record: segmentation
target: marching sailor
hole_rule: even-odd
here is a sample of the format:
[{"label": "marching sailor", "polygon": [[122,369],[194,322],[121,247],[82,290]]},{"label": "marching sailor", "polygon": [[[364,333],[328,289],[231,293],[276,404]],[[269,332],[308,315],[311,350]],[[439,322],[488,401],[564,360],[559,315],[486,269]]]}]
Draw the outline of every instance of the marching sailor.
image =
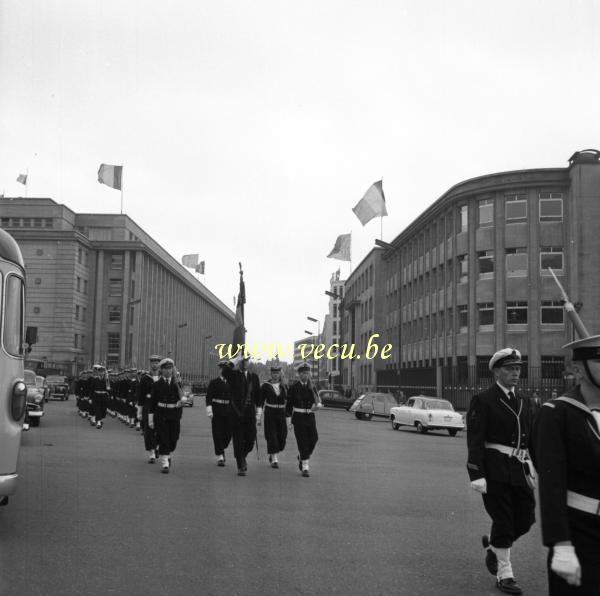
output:
[{"label": "marching sailor", "polygon": [[287,429],[285,407],[287,392],[287,387],[281,380],[281,366],[277,364],[270,367],[271,378],[262,385],[261,394],[257,411],[257,425],[261,425],[261,417],[264,407],[264,435],[266,440],[269,462],[272,468],[279,468],[278,454],[284,450],[287,437]]},{"label": "marching sailor", "polygon": [[223,369],[230,366],[228,360],[222,360],[218,362],[220,373],[219,377],[211,380],[208,385],[206,397],[206,411],[207,415],[211,421],[211,428],[215,454],[217,457],[217,464],[220,468],[225,466],[225,449],[229,446],[231,439],[230,414],[230,402],[231,398],[229,385],[222,374]]},{"label": "marching sailor", "polygon": [[92,424],[95,423],[96,428],[101,429],[103,425],[103,421],[106,416],[110,388],[107,371],[105,367],[101,365],[94,365],[92,371],[93,374],[90,385],[92,401],[93,420]]},{"label": "marching sailor", "polygon": [[154,354],[149,356],[150,366],[150,371],[142,374],[138,383],[136,400],[137,406],[136,410],[137,418],[141,425],[146,453],[148,459],[148,463],[154,463],[156,458],[156,449],[157,445],[156,432],[154,428],[150,428],[148,424],[148,418],[151,406],[152,390],[153,385],[160,377],[160,370],[159,365],[162,359],[160,355]]},{"label": "marching sailor", "polygon": [[535,520],[535,503],[534,494],[527,477],[532,470],[528,449],[530,438],[531,419],[528,401],[514,392],[520,377],[522,363],[520,351],[510,348],[505,348],[495,353],[490,360],[489,367],[494,376],[495,382],[490,388],[472,398],[467,415],[468,472],[472,488],[482,494],[484,506],[492,521],[490,536],[482,536],[482,543],[486,551],[485,562],[489,572],[497,577],[497,589],[508,594],[522,594],[522,589],[515,581],[511,564],[510,552],[513,544],[519,537],[527,533]]},{"label": "marching sailor", "polygon": [[600,334],[568,343],[563,347],[572,351],[572,369],[577,385],[561,396],[548,401],[542,406],[534,428],[534,458],[539,476],[539,494],[543,544],[549,548],[548,561],[549,596],[600,596]]}]

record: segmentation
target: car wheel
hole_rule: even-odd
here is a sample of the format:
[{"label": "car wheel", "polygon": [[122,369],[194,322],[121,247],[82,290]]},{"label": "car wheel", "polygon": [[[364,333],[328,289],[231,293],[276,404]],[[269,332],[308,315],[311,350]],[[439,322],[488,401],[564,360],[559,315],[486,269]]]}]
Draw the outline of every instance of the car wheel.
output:
[{"label": "car wheel", "polygon": [[372,418],[372,414],[370,413],[363,413],[363,419],[367,420],[371,420]]},{"label": "car wheel", "polygon": [[451,437],[455,437],[457,434],[458,430],[456,429],[448,429],[448,432]]},{"label": "car wheel", "polygon": [[417,433],[418,432],[422,434],[425,434],[427,431],[427,429],[423,426],[421,422],[417,421],[415,426],[416,426]]},{"label": "car wheel", "polygon": [[393,430],[399,430],[400,426],[400,424],[399,424],[392,419],[392,426]]},{"label": "car wheel", "polygon": [[355,412],[355,417],[360,420],[362,419],[362,413],[358,412]]},{"label": "car wheel", "polygon": [[30,426],[35,427],[39,426],[40,422],[40,418],[36,417],[32,417],[31,419],[30,417]]}]

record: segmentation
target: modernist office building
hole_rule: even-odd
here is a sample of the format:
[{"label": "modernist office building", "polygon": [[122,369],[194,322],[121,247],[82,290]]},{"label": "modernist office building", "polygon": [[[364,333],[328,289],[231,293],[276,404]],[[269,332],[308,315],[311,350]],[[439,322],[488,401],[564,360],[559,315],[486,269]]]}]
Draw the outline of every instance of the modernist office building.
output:
[{"label": "modernist office building", "polygon": [[581,310],[581,316],[591,333],[600,333],[600,233],[600,151],[586,150],[572,154],[567,167],[523,170],[492,174],[461,182],[450,189],[395,238],[383,255],[385,266],[385,333],[387,340],[400,347],[386,366],[389,372],[401,373],[405,369],[444,366],[463,368],[470,366],[486,372],[489,358],[498,349],[509,345],[521,351],[531,370],[538,370],[540,380],[553,376],[565,365],[562,345],[573,339],[574,331],[563,310],[559,290],[549,271],[551,267],[573,301]]},{"label": "modernist office building", "polygon": [[192,381],[215,375],[217,357],[211,348],[218,343],[230,343],[233,333],[235,314],[126,215],[78,214],[48,198],[2,198],[0,202],[0,225],[16,238],[24,257],[27,274],[26,325],[37,330],[37,342],[31,346],[30,360],[64,370],[66,374],[79,372],[93,363],[101,362],[112,368],[147,367],[149,353],[157,353],[174,358],[180,371]]}]

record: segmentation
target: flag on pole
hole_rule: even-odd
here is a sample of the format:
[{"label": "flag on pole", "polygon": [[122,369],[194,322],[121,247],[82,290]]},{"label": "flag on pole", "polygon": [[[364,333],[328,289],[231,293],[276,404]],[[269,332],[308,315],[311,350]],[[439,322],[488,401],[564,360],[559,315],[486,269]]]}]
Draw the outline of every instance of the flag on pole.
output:
[{"label": "flag on pole", "polygon": [[204,275],[205,271],[205,261],[201,261],[200,263],[195,266],[195,269],[196,273]]},{"label": "flag on pole", "polygon": [[358,218],[363,226],[375,217],[383,216],[387,216],[386,204],[382,186],[382,181],[380,180],[371,185],[363,197],[352,210]]},{"label": "flag on pole", "polygon": [[345,261],[351,261],[351,233],[339,235],[336,241],[334,247],[327,257]]},{"label": "flag on pole", "polygon": [[24,185],[27,185],[27,180],[28,176],[29,175],[25,174],[26,175],[20,174],[16,180],[18,182]]},{"label": "flag on pole", "polygon": [[98,182],[106,185],[115,189],[122,190],[122,174],[123,166],[103,164],[101,164],[98,173]]},{"label": "flag on pole", "polygon": [[198,264],[199,254],[190,254],[186,255],[183,255],[181,263],[186,267],[191,268],[195,268]]},{"label": "flag on pole", "polygon": [[240,282],[235,318],[235,325],[232,344],[234,348],[245,343],[244,309],[244,304],[246,303],[245,288],[245,284],[243,278],[243,272],[241,268],[241,262],[240,264]]}]

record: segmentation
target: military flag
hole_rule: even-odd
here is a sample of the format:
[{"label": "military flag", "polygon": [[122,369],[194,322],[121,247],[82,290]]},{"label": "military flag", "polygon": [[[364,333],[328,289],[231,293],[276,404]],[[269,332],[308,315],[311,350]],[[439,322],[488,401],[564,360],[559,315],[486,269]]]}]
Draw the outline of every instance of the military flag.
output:
[{"label": "military flag", "polygon": [[98,182],[106,185],[115,189],[122,190],[122,176],[123,166],[115,165],[101,164],[98,173]]},{"label": "military flag", "polygon": [[327,257],[345,261],[351,261],[351,233],[339,235],[336,241],[334,247]]},{"label": "military flag", "polygon": [[242,268],[240,262],[240,282],[235,318],[235,325],[232,344],[234,349],[239,345],[243,345],[245,341],[244,310],[244,306],[246,302],[245,287]]},{"label": "military flag", "polygon": [[383,216],[387,216],[386,204],[382,186],[382,181],[380,180],[371,185],[363,197],[352,210],[358,218],[363,226],[375,217]]},{"label": "military flag", "polygon": [[16,180],[18,182],[24,185],[27,185],[27,181],[28,175],[26,174],[19,174]]},{"label": "military flag", "polygon": [[183,255],[182,258],[182,264],[186,267],[191,268],[195,268],[198,264],[199,254],[189,254],[187,255]]}]

